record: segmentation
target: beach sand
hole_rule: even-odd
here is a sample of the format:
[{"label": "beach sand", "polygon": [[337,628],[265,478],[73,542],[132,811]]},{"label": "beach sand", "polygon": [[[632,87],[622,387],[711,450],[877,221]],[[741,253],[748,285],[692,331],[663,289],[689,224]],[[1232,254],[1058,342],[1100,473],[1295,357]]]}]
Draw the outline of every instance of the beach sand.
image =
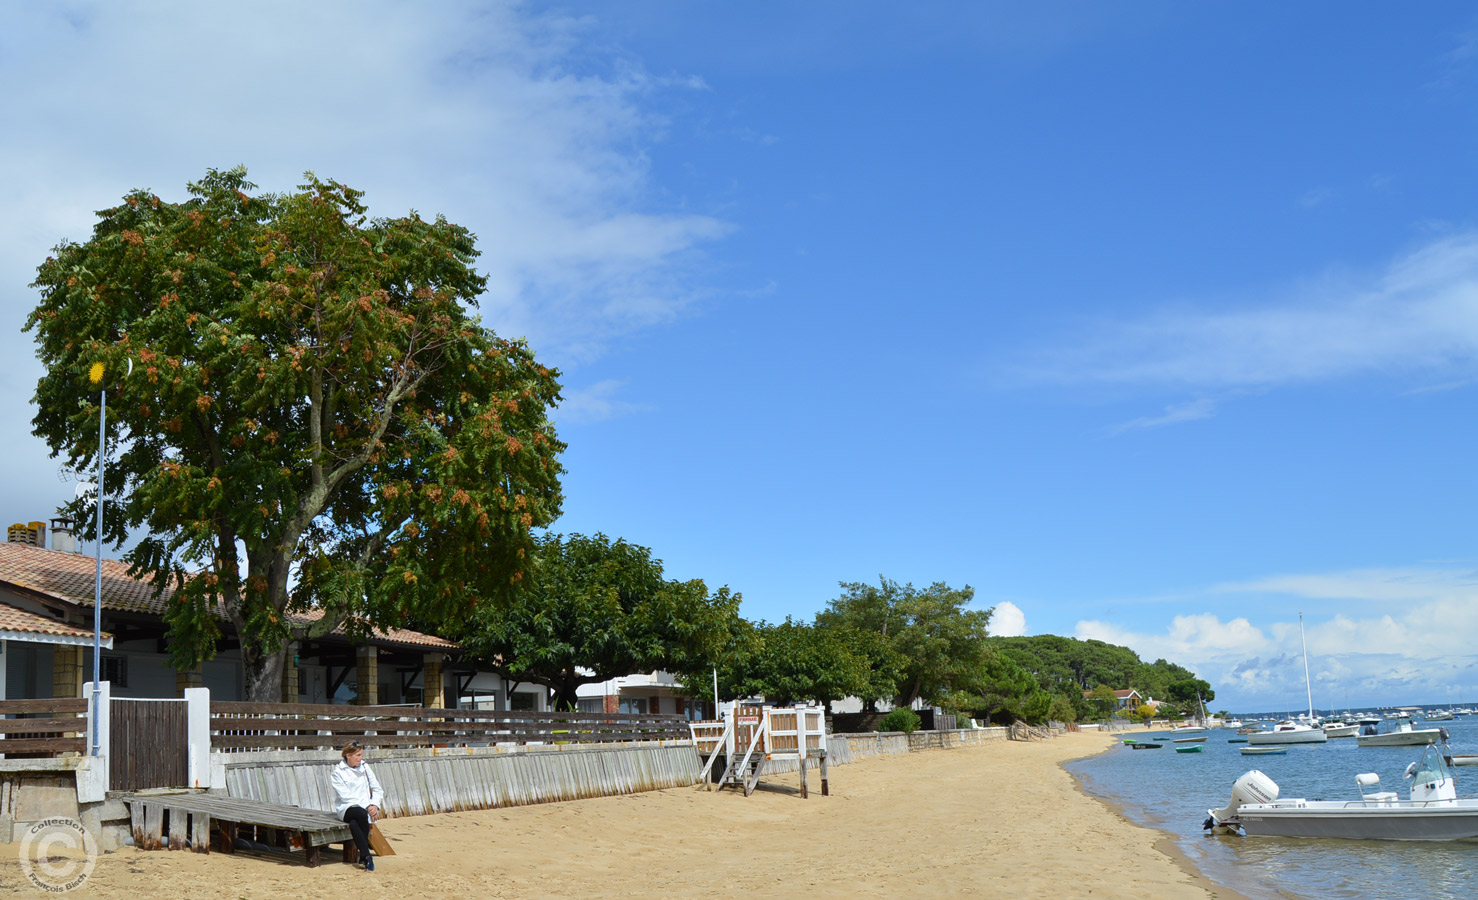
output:
[{"label": "beach sand", "polygon": [[[864,760],[830,769],[832,795],[823,798],[813,769],[810,799],[800,799],[796,774],[768,778],[753,796],[691,788],[534,806],[389,820],[380,826],[398,852],[367,873],[338,861],[336,848],[320,868],[253,856],[125,849],[101,857],[88,883],[68,896],[80,898],[182,897],[215,899],[384,897],[523,898],[938,897],[1200,899],[1237,897],[1192,873],[1161,833],[1136,826],[1080,791],[1060,763],[1105,750],[1114,739],[1104,734],[1078,733],[1040,742],[1008,742]],[[0,848],[0,897],[41,895],[24,880],[13,845]]]}]

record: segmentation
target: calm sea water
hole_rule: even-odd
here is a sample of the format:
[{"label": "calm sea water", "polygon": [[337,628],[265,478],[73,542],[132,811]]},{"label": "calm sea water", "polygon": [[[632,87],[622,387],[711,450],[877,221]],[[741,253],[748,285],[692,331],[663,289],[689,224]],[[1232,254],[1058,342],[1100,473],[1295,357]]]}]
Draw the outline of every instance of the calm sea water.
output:
[{"label": "calm sea water", "polygon": [[[1332,739],[1324,745],[1291,746],[1287,755],[1244,757],[1227,738],[1240,737],[1227,730],[1209,730],[1202,754],[1180,754],[1171,749],[1137,751],[1119,745],[1104,754],[1067,765],[1088,792],[1114,802],[1135,822],[1171,833],[1184,853],[1209,878],[1255,900],[1355,898],[1362,900],[1405,900],[1409,898],[1468,900],[1478,896],[1478,842],[1401,842],[1259,837],[1209,836],[1201,829],[1208,809],[1227,805],[1233,781],[1247,770],[1259,769],[1279,784],[1281,797],[1335,800],[1359,798],[1354,775],[1372,771],[1381,777],[1383,790],[1396,790],[1404,800],[1409,794],[1403,771],[1421,756],[1423,747],[1360,748],[1353,738]],[[1429,725],[1448,728],[1452,753],[1478,753],[1478,715]],[[1478,797],[1478,767],[1455,768],[1459,797]]]}]

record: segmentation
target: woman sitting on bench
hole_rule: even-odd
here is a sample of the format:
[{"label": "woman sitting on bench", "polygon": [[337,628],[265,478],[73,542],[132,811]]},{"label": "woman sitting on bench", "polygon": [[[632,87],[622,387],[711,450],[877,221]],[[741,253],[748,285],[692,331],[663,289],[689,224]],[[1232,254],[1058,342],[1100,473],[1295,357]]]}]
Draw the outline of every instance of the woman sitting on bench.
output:
[{"label": "woman sitting on bench", "polygon": [[364,760],[364,746],[358,740],[347,743],[342,749],[342,760],[332,771],[331,782],[337,796],[334,812],[349,825],[364,868],[368,871],[374,870],[368,837],[372,823],[380,817],[380,806],[385,796],[379,781]]}]

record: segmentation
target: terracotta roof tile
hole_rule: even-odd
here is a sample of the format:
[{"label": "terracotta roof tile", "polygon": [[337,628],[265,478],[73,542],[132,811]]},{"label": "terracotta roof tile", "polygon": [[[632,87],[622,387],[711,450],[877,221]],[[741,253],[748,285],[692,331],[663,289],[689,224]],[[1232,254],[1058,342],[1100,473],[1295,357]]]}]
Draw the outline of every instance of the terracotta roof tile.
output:
[{"label": "terracotta roof tile", "polygon": [[[96,561],[94,557],[42,548],[20,543],[0,542],[0,581],[7,582],[81,606],[92,608],[95,594]],[[167,590],[157,599],[149,583],[129,576],[127,563],[105,559],[102,563],[102,593],[104,609],[163,615],[171,592]]]},{"label": "terracotta roof tile", "polygon": [[[439,637],[405,629],[384,629],[372,629],[372,641],[438,648],[451,651],[460,648],[457,644]],[[290,613],[288,617],[296,622],[304,624],[321,619],[323,614],[320,610],[314,610],[304,613]],[[345,631],[342,625],[330,632],[335,635],[345,636]]]},{"label": "terracotta roof tile", "polygon": [[[79,628],[46,618],[4,603],[0,603],[0,631],[18,632],[81,638],[91,638],[93,634],[92,630]],[[112,637],[105,632],[103,636],[107,638]]]},{"label": "terracotta roof tile", "polygon": [[[42,548],[20,543],[0,542],[0,580],[89,609],[93,606],[95,592],[96,560],[91,556]],[[104,559],[102,563],[102,597],[104,609],[162,616],[172,595],[168,588],[156,598],[150,583],[128,575],[129,564],[116,560]],[[376,630],[371,639],[374,643],[390,643],[455,650],[459,646],[442,638],[405,629]],[[323,614],[318,611],[290,614],[292,619],[300,623],[315,621]],[[341,626],[333,631],[334,635],[345,636]]]}]

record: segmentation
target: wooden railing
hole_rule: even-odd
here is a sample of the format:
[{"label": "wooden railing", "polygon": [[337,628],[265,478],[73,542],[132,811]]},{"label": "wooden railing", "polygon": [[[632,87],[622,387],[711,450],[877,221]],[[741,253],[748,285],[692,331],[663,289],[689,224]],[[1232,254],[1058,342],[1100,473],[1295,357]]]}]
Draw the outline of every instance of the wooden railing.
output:
[{"label": "wooden railing", "polygon": [[55,756],[67,753],[82,753],[86,751],[87,712],[88,700],[81,698],[62,698],[56,699],[0,700],[0,754],[12,758],[18,756]]},{"label": "wooden railing", "polygon": [[246,750],[337,748],[356,738],[375,748],[405,748],[451,746],[480,746],[509,743],[601,743],[689,738],[686,719],[678,715],[428,709],[417,707],[369,707],[212,701],[210,720],[212,750],[240,752]]}]

